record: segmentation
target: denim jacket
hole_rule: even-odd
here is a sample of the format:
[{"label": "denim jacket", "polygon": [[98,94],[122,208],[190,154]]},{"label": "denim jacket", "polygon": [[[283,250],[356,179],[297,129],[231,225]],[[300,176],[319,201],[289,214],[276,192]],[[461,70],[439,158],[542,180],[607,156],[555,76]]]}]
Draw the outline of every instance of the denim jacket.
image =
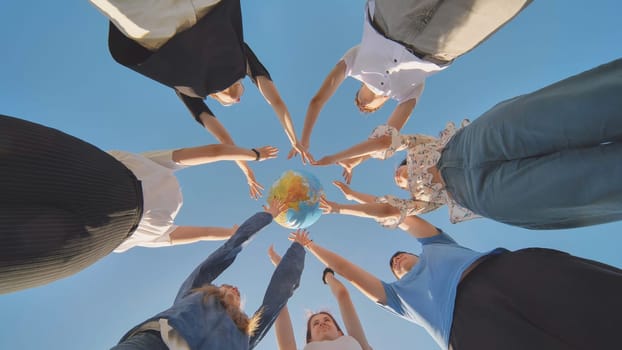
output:
[{"label": "denim jacket", "polygon": [[281,310],[298,286],[304,264],[305,250],[299,243],[293,243],[283,257],[282,262],[275,270],[265,293],[261,307],[257,310],[262,312],[259,326],[251,338],[239,330],[219,302],[212,298],[207,303],[203,303],[203,293],[192,292],[192,289],[200,287],[207,283],[211,283],[232,264],[243,245],[257,232],[272,221],[271,213],[260,212],[245,221],[231,238],[199,265],[182,284],[172,306],[168,309],[144,321],[124,335],[121,342],[135,334],[145,323],[163,318],[182,336],[193,350],[217,349],[222,350],[242,350],[253,349],[266,334]]}]

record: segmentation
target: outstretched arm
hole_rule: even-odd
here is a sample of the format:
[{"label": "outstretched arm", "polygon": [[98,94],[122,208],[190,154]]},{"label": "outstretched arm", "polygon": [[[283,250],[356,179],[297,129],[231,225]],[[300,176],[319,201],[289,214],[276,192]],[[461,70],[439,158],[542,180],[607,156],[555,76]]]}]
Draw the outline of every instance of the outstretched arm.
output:
[{"label": "outstretched arm", "polygon": [[300,279],[304,266],[305,249],[299,244],[294,242],[287,251],[273,274],[267,289],[261,306],[256,313],[261,313],[260,323],[256,331],[251,337],[249,344],[249,349],[253,349],[258,344],[268,331],[279,315],[296,288],[299,286]]},{"label": "outstretched arm", "polygon": [[[296,350],[296,345],[293,327],[287,305],[285,305],[282,309],[275,321],[274,325],[278,348],[280,350]],[[271,262],[276,266],[280,265],[281,257],[275,251],[272,245],[269,248],[268,252]]]},{"label": "outstretched arm", "polygon": [[198,266],[194,270],[186,279],[182,284],[175,300],[182,298],[193,289],[212,282],[216,278],[233,263],[237,255],[242,249],[242,245],[250,239],[255,234],[270,223],[281,211],[285,209],[285,205],[281,201],[273,200],[268,207],[264,207],[264,212],[260,212],[247,219],[225,243],[212,253]]},{"label": "outstretched arm", "polygon": [[[257,76],[256,81],[258,87],[268,104],[270,104],[278,118],[295,152],[300,154],[302,159],[303,163],[310,162],[312,159],[305,148],[298,142],[290,114],[286,105],[282,99],[273,81],[267,77],[262,75],[263,76]],[[291,153],[288,157],[289,159],[295,154]]]},{"label": "outstretched arm", "polygon": [[344,161],[348,162],[359,157],[369,157],[371,154],[388,149],[391,145],[392,140],[390,135],[386,135],[376,138],[371,138],[340,152],[322,158],[311,164],[321,166],[333,164]]},{"label": "outstretched arm", "polygon": [[172,232],[170,234],[171,245],[177,245],[193,243],[201,241],[211,241],[224,240],[229,238],[234,234],[238,227],[236,224],[232,227],[205,227],[183,226],[179,226]]},{"label": "outstretched arm", "polygon": [[390,116],[386,124],[393,127],[399,131],[403,128],[413,111],[416,105],[417,99],[413,98],[403,102],[396,106],[396,107]]},{"label": "outstretched arm", "polygon": [[261,161],[274,158],[278,155],[278,151],[277,147],[267,146],[255,149],[249,149],[243,148],[230,144],[212,144],[203,146],[180,149],[173,151],[173,160],[178,163],[184,165],[198,165],[227,160],[228,161],[235,161],[242,160],[244,161],[257,160]]},{"label": "outstretched arm", "polygon": [[387,203],[381,203],[367,202],[359,204],[343,204],[330,201],[323,197],[320,200],[320,207],[325,214],[334,213],[355,216],[376,219],[378,220],[392,218],[399,218],[401,214],[400,210]]},{"label": "outstretched arm", "polygon": [[[385,219],[389,217],[400,217],[400,210],[386,203],[369,203],[350,205],[341,204],[329,201],[322,197],[320,201],[320,207],[324,213],[336,213],[376,219]],[[407,232],[416,238],[425,238],[434,236],[438,234],[438,230],[431,224],[425,220],[415,215],[405,216],[403,221],[397,226],[402,230]],[[392,209],[385,207],[390,206]]]},{"label": "outstretched arm", "polygon": [[313,128],[322,109],[326,103],[345,79],[346,65],[344,61],[340,60],[327,76],[316,94],[309,103],[305,118],[301,140],[301,145],[308,151],[310,144],[310,140]]},{"label": "outstretched arm", "polygon": [[[206,128],[220,143],[230,145],[235,145],[229,133],[213,114],[202,99],[188,96],[176,91],[177,96],[180,98],[194,118]],[[263,190],[263,186],[257,182],[253,172],[247,164],[246,161],[236,160],[236,164],[242,171],[247,180],[249,186],[250,196],[255,199],[261,197],[261,190]]]},{"label": "outstretched arm", "polygon": [[351,200],[360,203],[375,203],[376,196],[352,190],[349,186],[339,181],[333,181],[333,185],[335,185],[342,193],[347,200]]},{"label": "outstretched arm", "polygon": [[371,300],[382,304],[386,304],[386,296],[384,288],[380,280],[365,270],[333,252],[320,246],[312,241],[308,236],[307,231],[300,231],[290,234],[290,240],[297,242],[304,246],[323,263],[348,280],[358,289]]},{"label": "outstretched arm", "polygon": [[325,280],[337,300],[342,317],[348,334],[356,339],[363,349],[364,350],[372,350],[366,338],[364,331],[357,313],[347,289],[339,280],[335,278],[334,274],[329,272],[325,274]]}]

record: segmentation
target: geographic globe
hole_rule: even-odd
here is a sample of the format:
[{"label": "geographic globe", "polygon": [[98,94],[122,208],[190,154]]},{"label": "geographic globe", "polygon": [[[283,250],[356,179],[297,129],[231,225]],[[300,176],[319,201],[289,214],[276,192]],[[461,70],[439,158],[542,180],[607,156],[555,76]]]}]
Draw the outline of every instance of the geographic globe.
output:
[{"label": "geographic globe", "polygon": [[323,194],[323,189],[318,179],[312,174],[308,172],[300,170],[288,170],[283,173],[280,178],[275,181],[270,189],[268,196],[268,200],[275,198],[283,201],[287,204],[287,209],[276,217],[275,221],[282,226],[291,229],[296,229],[309,227],[319,219],[322,213],[319,207],[319,202],[320,198]]}]

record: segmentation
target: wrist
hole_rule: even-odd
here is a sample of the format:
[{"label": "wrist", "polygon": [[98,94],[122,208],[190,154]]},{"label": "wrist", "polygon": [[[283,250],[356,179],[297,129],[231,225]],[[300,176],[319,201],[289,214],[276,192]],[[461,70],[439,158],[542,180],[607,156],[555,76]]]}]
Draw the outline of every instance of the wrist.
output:
[{"label": "wrist", "polygon": [[257,149],[253,148],[251,148],[251,150],[255,155],[255,159],[253,160],[258,161],[260,160],[260,153]]}]

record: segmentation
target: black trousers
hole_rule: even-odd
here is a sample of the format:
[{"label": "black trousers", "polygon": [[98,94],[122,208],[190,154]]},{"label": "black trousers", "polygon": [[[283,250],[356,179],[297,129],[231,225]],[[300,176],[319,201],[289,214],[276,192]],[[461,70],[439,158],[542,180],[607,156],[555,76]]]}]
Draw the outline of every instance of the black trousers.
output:
[{"label": "black trousers", "polygon": [[491,257],[473,270],[458,286],[450,339],[450,348],[454,350],[476,349],[481,350],[503,349],[507,350],[616,349],[621,347],[618,333],[622,324],[622,270],[595,261],[579,258],[566,253],[548,249],[530,248]]},{"label": "black trousers", "polygon": [[135,230],[142,214],[142,192],[140,183],[128,168],[105,152],[81,140],[54,129],[19,119],[0,115],[0,293],[7,293],[44,284],[78,272],[108,254]]}]

